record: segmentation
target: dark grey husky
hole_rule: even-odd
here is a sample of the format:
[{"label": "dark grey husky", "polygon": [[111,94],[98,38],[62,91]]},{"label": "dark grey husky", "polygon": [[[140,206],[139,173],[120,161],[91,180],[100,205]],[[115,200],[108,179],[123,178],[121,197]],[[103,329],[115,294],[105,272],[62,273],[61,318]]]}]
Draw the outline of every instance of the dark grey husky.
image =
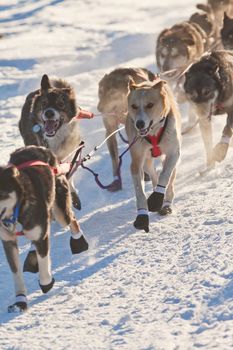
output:
[{"label": "dark grey husky", "polygon": [[[212,167],[215,161],[221,162],[226,156],[233,130],[233,100],[232,96],[233,86],[233,52],[223,50],[219,50],[205,55],[197,62],[192,65],[186,73],[185,76],[184,90],[189,100],[194,107],[199,118],[199,123],[203,140],[204,142],[207,160],[207,167]],[[219,143],[213,148],[211,117],[213,115],[225,114],[227,114],[227,118],[225,126],[222,132],[222,136]]]}]

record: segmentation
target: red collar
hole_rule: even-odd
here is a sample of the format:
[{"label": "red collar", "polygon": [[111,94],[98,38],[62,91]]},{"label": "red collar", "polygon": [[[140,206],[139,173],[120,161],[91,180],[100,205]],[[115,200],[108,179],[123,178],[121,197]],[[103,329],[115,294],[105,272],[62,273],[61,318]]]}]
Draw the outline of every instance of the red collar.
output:
[{"label": "red collar", "polygon": [[156,135],[148,135],[144,138],[153,146],[151,150],[152,156],[153,157],[157,157],[161,155],[162,153],[162,152],[158,144],[159,144],[160,141],[165,128],[165,124],[163,127],[161,127]]},{"label": "red collar", "polygon": [[15,165],[11,163],[10,162],[9,166],[14,166],[19,170],[29,167],[38,166],[45,166],[49,167],[54,175],[59,175],[68,173],[70,169],[70,163],[63,163],[61,164],[57,167],[53,167],[51,166],[47,163],[42,161],[36,160],[32,161],[29,161],[22,163],[18,165]]}]

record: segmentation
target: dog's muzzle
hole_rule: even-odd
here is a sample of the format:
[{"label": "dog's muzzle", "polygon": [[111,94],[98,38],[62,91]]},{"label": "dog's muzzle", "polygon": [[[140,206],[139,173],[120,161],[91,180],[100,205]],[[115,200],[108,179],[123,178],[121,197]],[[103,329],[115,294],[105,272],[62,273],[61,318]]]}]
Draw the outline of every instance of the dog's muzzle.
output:
[{"label": "dog's muzzle", "polygon": [[145,128],[145,122],[142,120],[137,120],[135,124],[136,129],[137,129],[140,136],[146,136],[150,130],[151,127],[153,122],[151,120],[150,122],[148,126],[148,127]]},{"label": "dog's muzzle", "polygon": [[52,137],[54,136],[61,125],[61,122],[60,113],[59,113],[55,110],[51,108],[45,110],[42,116],[42,119],[44,123],[44,132],[47,137]]}]

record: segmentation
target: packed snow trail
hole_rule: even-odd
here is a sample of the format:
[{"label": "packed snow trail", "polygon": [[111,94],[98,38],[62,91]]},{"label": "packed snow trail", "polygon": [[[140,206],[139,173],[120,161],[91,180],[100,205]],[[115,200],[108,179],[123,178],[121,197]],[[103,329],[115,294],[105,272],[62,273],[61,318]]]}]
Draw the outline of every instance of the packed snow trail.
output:
[{"label": "packed snow trail", "polygon": [[[90,244],[90,250],[80,256],[71,256],[69,245],[69,233],[61,229],[56,223],[52,223],[51,246],[52,268],[56,282],[54,288],[46,295],[42,295],[36,275],[25,273],[30,310],[24,314],[6,314],[7,306],[13,302],[13,285],[11,275],[3,251],[0,246],[0,350],[70,349],[87,350],[116,350],[177,350],[210,349],[227,350],[233,348],[233,333],[232,329],[233,311],[232,193],[233,153],[231,148],[225,161],[204,177],[198,176],[198,171],[204,163],[204,153],[199,131],[198,127],[183,138],[182,155],[176,182],[176,196],[173,215],[163,218],[155,214],[150,214],[150,233],[135,231],[132,224],[136,214],[134,191],[129,169],[130,158],[128,153],[123,163],[123,190],[118,193],[110,193],[97,187],[92,176],[80,168],[75,179],[82,203],[82,212],[76,212]],[[65,78],[73,85],[77,93],[77,101],[84,108],[96,112],[98,82],[104,74],[119,66],[143,66],[156,72],[154,52],[156,36],[164,28],[188,18],[195,10],[196,1],[191,0],[141,1],[121,0],[117,1],[49,0],[3,0],[0,4],[0,33],[5,36],[0,41],[0,113],[2,164],[7,163],[11,151],[23,145],[18,129],[21,108],[28,93],[38,87],[43,74]],[[80,120],[81,131],[86,144],[85,153],[89,152],[104,139],[105,133],[101,118],[97,117],[92,120]],[[88,163],[107,184],[112,180],[110,158],[105,144]],[[220,135],[225,117],[217,117],[213,119],[216,143]],[[22,263],[27,253],[29,242],[19,237]],[[147,192],[151,192],[151,186],[146,184]],[[120,151],[126,148],[121,142]]]}]

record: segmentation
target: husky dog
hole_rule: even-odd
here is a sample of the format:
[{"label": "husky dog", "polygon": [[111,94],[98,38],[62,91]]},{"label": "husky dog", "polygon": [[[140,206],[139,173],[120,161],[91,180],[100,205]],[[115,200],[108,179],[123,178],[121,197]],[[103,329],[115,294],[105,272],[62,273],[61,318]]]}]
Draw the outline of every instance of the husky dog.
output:
[{"label": "husky dog", "polygon": [[13,275],[16,295],[15,303],[8,308],[8,312],[21,311],[25,311],[27,307],[26,291],[20,266],[16,232],[16,224],[21,224],[23,234],[34,243],[36,251],[33,267],[39,270],[39,283],[43,293],[47,293],[52,287],[54,283],[54,279],[51,274],[49,252],[49,244],[51,211],[57,220],[62,226],[70,226],[72,234],[70,242],[71,248],[73,253],[77,253],[88,248],[88,245],[83,235],[78,222],[75,217],[71,208],[71,200],[68,183],[64,175],[54,175],[55,169],[59,169],[59,164],[54,154],[49,150],[43,147],[29,146],[17,150],[11,154],[8,166],[0,167],[0,235],[8,262]]},{"label": "husky dog", "polygon": [[225,12],[224,17],[223,26],[221,30],[221,36],[222,42],[224,49],[229,50],[233,50],[233,18],[228,17],[228,16]]},{"label": "husky dog", "polygon": [[[68,159],[77,148],[81,140],[78,121],[75,117],[79,114],[80,110],[76,105],[75,94],[73,89],[66,81],[57,79],[50,82],[48,75],[43,75],[41,82],[41,89],[31,92],[27,97],[23,107],[19,124],[19,129],[25,145],[29,145],[46,146],[54,152],[60,162]],[[75,208],[80,210],[81,206],[80,201],[72,184],[70,182],[71,187],[72,201]]]},{"label": "husky dog", "polygon": [[[197,62],[192,65],[186,73],[184,87],[187,97],[194,107],[199,118],[199,123],[206,153],[207,165],[207,169],[213,167],[215,161],[221,162],[226,156],[233,130],[233,100],[232,96],[233,86],[233,53],[229,51],[219,50],[205,55]],[[213,148],[211,121],[211,116],[214,115],[223,114],[227,112],[227,119],[226,124],[223,130],[220,142]]]},{"label": "husky dog", "polygon": [[[183,22],[180,24],[175,25],[169,29],[162,31],[157,40],[156,51],[156,56],[157,64],[163,78],[168,81],[174,92],[177,102],[180,104],[187,102],[185,94],[181,88],[181,84],[183,77],[183,73],[191,63],[198,59],[204,52],[209,45],[207,33],[196,23],[187,22]],[[185,133],[196,124],[196,116],[191,108],[188,112],[188,125],[183,127],[182,133]]]},{"label": "husky dog", "polygon": [[183,22],[161,32],[157,40],[156,51],[156,58],[158,67],[161,72],[168,71],[175,69],[184,69],[204,53],[207,37],[206,33],[202,30],[200,26],[193,23],[187,22]]},{"label": "husky dog", "polygon": [[[99,83],[99,98],[98,109],[103,115],[103,122],[106,129],[106,138],[119,127],[119,124],[125,124],[127,112],[127,98],[129,91],[129,85],[133,82],[137,84],[149,80],[153,81],[154,77],[153,73],[146,69],[140,68],[118,68],[103,77]],[[117,191],[122,189],[122,184],[118,173],[117,173],[119,161],[118,154],[118,149],[116,136],[115,134],[108,139],[107,144],[111,158],[114,180],[109,190],[112,191]]]},{"label": "husky dog", "polygon": [[[170,89],[165,81],[158,79],[153,82],[147,82],[137,85],[132,85],[130,93],[128,97],[128,114],[126,122],[126,130],[129,142],[134,142],[130,149],[132,161],[131,164],[131,172],[135,190],[138,214],[134,223],[135,228],[149,231],[149,221],[148,210],[154,212],[158,212],[162,215],[166,215],[172,212],[171,206],[174,195],[174,182],[176,174],[176,168],[180,155],[180,115]],[[150,176],[155,191],[146,199],[143,183],[143,167]],[[158,178],[153,163],[153,157],[163,154],[165,157],[162,170]]]}]

